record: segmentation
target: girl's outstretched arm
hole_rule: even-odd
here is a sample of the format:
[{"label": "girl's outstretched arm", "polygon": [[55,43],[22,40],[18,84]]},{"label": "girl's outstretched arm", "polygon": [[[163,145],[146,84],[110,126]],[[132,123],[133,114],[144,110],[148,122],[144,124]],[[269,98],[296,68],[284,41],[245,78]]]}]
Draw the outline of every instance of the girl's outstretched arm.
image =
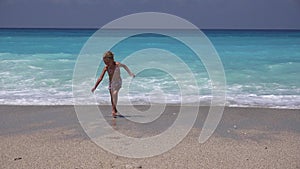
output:
[{"label": "girl's outstretched arm", "polygon": [[121,68],[122,67],[123,67],[131,77],[135,77],[135,73],[134,75],[130,70],[125,64],[119,63]]},{"label": "girl's outstretched arm", "polygon": [[107,71],[107,66],[105,66],[102,71],[102,72],[97,81],[95,85],[91,90],[91,92],[94,92],[96,89],[98,85],[99,85],[102,80],[104,76],[106,71]]}]

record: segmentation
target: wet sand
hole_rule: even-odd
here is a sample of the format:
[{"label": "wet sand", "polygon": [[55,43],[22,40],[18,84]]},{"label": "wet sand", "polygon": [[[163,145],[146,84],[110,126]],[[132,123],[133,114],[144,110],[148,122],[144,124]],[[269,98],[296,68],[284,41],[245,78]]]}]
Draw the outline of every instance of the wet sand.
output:
[{"label": "wet sand", "polygon": [[[199,135],[208,111],[208,107],[202,107],[200,108],[196,122],[187,137],[175,147],[169,151],[160,155],[148,158],[134,159],[117,156],[106,151],[92,142],[81,127],[79,123],[73,106],[12,106],[2,105],[0,108],[0,145],[1,151],[0,164],[0,168],[71,168],[69,169],[92,168],[242,168],[246,169],[251,168],[300,168],[300,110],[277,109],[261,108],[232,108],[226,107],[222,119],[214,133],[209,140],[202,144],[198,142]],[[148,124],[137,124],[126,120],[126,117],[120,117],[114,120],[110,117],[110,106],[100,106],[106,120],[115,128],[120,132],[135,137],[143,137],[155,135],[167,129],[173,122],[179,109],[177,105],[169,105],[160,118]],[[148,106],[135,106],[141,110],[146,110]],[[126,111],[127,106],[120,106],[119,110]]]}]

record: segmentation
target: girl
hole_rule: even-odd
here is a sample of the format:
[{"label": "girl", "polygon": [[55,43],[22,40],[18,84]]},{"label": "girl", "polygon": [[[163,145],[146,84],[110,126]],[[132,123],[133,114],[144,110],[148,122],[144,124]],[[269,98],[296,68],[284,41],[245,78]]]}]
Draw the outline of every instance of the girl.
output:
[{"label": "girl", "polygon": [[110,51],[107,51],[103,56],[103,60],[106,65],[103,69],[103,70],[95,85],[91,90],[93,93],[102,80],[104,76],[105,72],[107,72],[109,77],[109,89],[111,98],[112,110],[112,115],[115,119],[118,111],[116,107],[117,105],[118,97],[118,93],[122,85],[122,81],[120,73],[120,67],[124,68],[130,76],[135,77],[135,76],[129,69],[125,64],[121,64],[120,62],[115,62],[114,58],[114,54]]}]

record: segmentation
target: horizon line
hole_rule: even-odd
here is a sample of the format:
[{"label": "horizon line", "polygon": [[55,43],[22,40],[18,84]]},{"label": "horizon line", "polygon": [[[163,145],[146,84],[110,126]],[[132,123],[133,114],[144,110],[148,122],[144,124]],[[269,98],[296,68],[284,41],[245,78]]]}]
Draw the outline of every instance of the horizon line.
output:
[{"label": "horizon line", "polygon": [[[300,29],[296,28],[206,28],[200,29],[199,27],[199,30],[246,30],[244,31],[248,30],[267,31],[285,31],[283,30],[290,31],[300,31]],[[92,28],[84,27],[76,27],[78,28],[70,27],[0,27],[0,29],[45,29],[62,30],[97,30],[102,28],[90,27]],[[105,30],[134,30],[136,29],[120,28],[114,28],[110,29],[102,29]],[[174,28],[176,29],[165,29],[168,30],[196,30],[194,29],[178,29]],[[148,30],[152,28],[146,28],[143,30]],[[141,30],[140,28],[139,30]]]}]

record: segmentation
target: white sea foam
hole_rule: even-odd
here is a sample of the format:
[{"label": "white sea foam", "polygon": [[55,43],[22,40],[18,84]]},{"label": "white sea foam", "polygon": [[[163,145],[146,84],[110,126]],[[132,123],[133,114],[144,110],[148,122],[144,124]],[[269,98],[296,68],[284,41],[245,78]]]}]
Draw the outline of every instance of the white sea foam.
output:
[{"label": "white sea foam", "polygon": [[[60,91],[52,89],[48,91],[29,90],[19,91],[0,91],[2,97],[0,100],[0,104],[25,105],[72,105],[74,104],[71,91]],[[227,106],[236,107],[264,107],[279,108],[300,109],[300,95],[260,95],[252,94],[246,95],[240,94],[238,95],[227,95]],[[139,93],[141,94],[128,95],[124,95],[120,94],[119,99],[119,104],[139,104],[143,105],[156,104],[193,104],[196,99],[197,101],[200,97],[200,104],[203,105],[209,106],[212,99],[212,95],[205,95],[199,96],[195,95],[191,95],[187,97],[183,97],[177,94],[152,95],[145,93]],[[80,104],[92,105],[99,104],[110,104],[110,101],[108,91],[104,92],[102,91],[95,94],[96,100],[92,99],[88,100],[84,99],[80,101]]]},{"label": "white sea foam", "polygon": [[40,70],[44,69],[43,68],[35,66],[28,65],[30,66],[27,66],[31,69]]}]

